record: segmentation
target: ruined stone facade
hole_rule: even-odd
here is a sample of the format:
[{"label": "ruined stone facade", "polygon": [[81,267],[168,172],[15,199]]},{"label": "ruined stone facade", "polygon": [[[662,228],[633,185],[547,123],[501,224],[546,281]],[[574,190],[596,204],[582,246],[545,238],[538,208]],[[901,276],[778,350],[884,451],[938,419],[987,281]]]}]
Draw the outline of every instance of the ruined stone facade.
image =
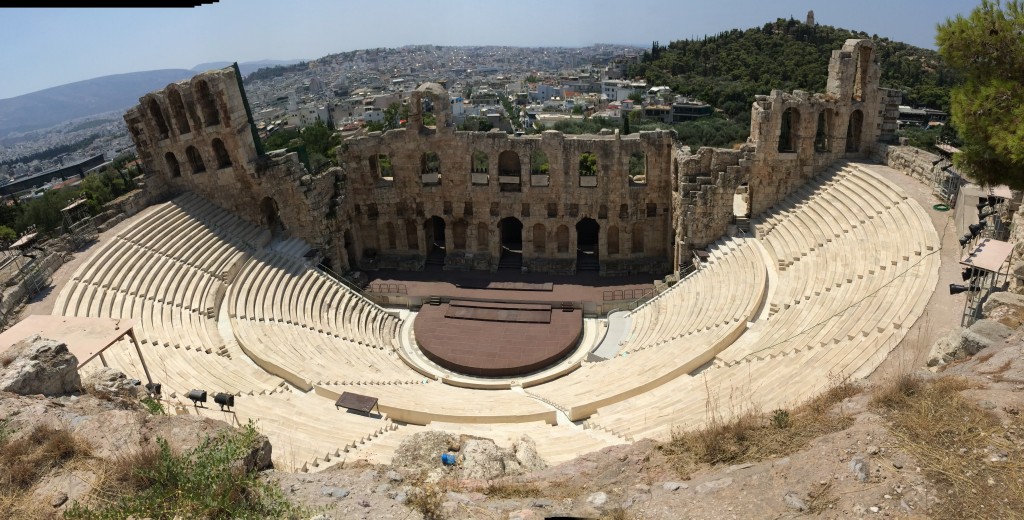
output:
[{"label": "ruined stone facade", "polygon": [[319,173],[308,173],[296,153],[261,152],[237,70],[232,67],[208,72],[147,95],[124,116],[150,178],[149,188],[167,197],[190,190],[256,223],[297,236],[319,247],[334,266],[342,269],[421,268],[428,263],[443,264],[445,269],[494,270],[503,265],[531,272],[572,273],[582,269],[599,269],[602,274],[650,273],[664,274],[687,263],[693,250],[703,248],[727,232],[735,217],[733,199],[738,190],[745,192],[750,215],[767,210],[844,155],[870,156],[877,141],[892,134],[899,97],[878,87],[879,72],[871,40],[850,40],[832,56],[825,94],[775,91],[754,101],[749,142],[737,150],[703,148],[694,154],[676,144],[671,131],[575,136],[549,130],[540,135],[512,136],[502,132],[464,132],[454,130],[447,91],[437,84],[423,84],[411,96],[409,122],[404,128],[346,139],[338,151],[338,166]]}]

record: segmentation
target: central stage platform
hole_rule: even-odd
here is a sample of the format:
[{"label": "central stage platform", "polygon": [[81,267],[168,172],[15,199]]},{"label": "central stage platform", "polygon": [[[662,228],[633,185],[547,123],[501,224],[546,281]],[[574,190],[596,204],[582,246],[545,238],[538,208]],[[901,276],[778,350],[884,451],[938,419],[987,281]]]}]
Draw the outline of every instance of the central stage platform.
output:
[{"label": "central stage platform", "polygon": [[423,306],[414,322],[414,332],[418,346],[429,359],[443,367],[459,373],[477,376],[514,376],[534,372],[555,363],[567,355],[578,345],[583,333],[582,310],[554,308],[547,304],[505,303],[454,300],[447,304]]}]

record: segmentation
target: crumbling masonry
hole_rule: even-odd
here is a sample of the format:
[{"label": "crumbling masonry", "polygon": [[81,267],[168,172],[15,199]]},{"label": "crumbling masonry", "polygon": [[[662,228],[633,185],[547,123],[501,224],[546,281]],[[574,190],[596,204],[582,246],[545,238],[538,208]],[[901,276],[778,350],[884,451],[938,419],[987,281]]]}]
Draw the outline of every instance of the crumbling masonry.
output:
[{"label": "crumbling masonry", "polygon": [[[569,274],[591,268],[608,275],[632,273],[664,274],[687,265],[692,255],[729,231],[736,218],[734,195],[744,192],[748,215],[764,212],[841,157],[869,157],[878,142],[893,139],[900,94],[878,87],[879,73],[871,40],[848,40],[831,58],[826,93],[773,91],[754,100],[749,141],[737,150],[702,148],[694,154],[676,144],[671,131],[575,136],[554,131],[514,137],[499,131],[465,132],[454,130],[448,94],[439,84],[423,84],[411,95],[411,114],[406,127],[347,139],[337,151],[339,167],[309,173],[297,153],[261,151],[237,68],[213,70],[146,95],[124,116],[150,179],[146,186],[164,199],[190,190],[255,223],[301,238],[318,247],[334,267],[344,270],[384,268],[421,269],[429,262],[443,264],[445,269],[495,270],[499,267],[520,267],[525,271]],[[433,124],[423,124],[428,113]]]}]

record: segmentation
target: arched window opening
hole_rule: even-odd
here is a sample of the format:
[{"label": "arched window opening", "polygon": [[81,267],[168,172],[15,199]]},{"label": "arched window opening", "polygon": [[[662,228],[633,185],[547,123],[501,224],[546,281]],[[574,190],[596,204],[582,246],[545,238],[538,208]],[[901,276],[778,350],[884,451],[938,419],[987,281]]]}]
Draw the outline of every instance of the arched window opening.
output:
[{"label": "arched window opening", "polygon": [[499,165],[499,176],[521,176],[521,164],[519,156],[515,151],[507,150],[500,153],[498,161]]},{"label": "arched window opening", "polygon": [[170,104],[170,110],[179,134],[187,134],[191,131],[187,116],[187,114],[180,92],[175,89],[169,91],[168,97]]},{"label": "arched window opening", "polygon": [[546,234],[545,225],[538,223],[533,226],[532,236],[533,242],[533,252],[536,254],[542,254],[546,253]]},{"label": "arched window opening", "polygon": [[815,137],[814,146],[816,152],[831,152],[831,127],[833,115],[831,109],[826,109],[819,112]]},{"label": "arched window opening", "polygon": [[388,180],[393,180],[393,166],[389,157],[384,154],[376,154],[369,157],[369,164],[371,172],[379,179]]},{"label": "arched window opening", "polygon": [[631,253],[635,254],[640,253],[640,254],[644,253],[644,243],[645,225],[641,222],[635,222],[632,229],[631,246]]},{"label": "arched window opening", "polygon": [[461,219],[456,221],[453,225],[452,234],[453,232],[453,248],[460,251],[466,250],[468,223],[464,220]]},{"label": "arched window opening", "polygon": [[798,111],[794,108],[790,107],[783,112],[780,129],[778,147],[778,152],[789,153],[797,151],[799,120],[800,116]]},{"label": "arched window opening", "polygon": [[598,167],[596,155],[589,152],[585,152],[580,155],[578,163],[579,183],[580,186],[593,187],[597,185],[597,179]]},{"label": "arched window opening", "polygon": [[147,103],[149,112],[157,128],[158,134],[158,140],[167,138],[169,129],[159,104],[154,98],[149,98]]},{"label": "arched window opening", "polygon": [[406,249],[412,251],[420,250],[417,225],[413,220],[406,220],[405,227]]},{"label": "arched window opening", "polygon": [[385,226],[386,230],[386,236],[388,248],[389,250],[393,250],[397,249],[397,240],[395,227],[392,222],[387,222]]},{"label": "arched window opening", "polygon": [[531,165],[530,163],[531,171],[531,175],[549,175],[550,169],[550,164],[546,155],[542,150],[538,149],[532,152],[531,157]]},{"label": "arched window opening", "polygon": [[165,155],[165,160],[169,173],[171,177],[181,177],[181,172],[179,163],[175,155],[171,152],[167,152]]},{"label": "arched window opening", "polygon": [[866,87],[867,75],[872,59],[872,55],[873,49],[865,47],[859,48],[855,64],[855,79],[854,88],[852,94],[853,101],[863,101],[864,97],[864,91]]},{"label": "arched window opening", "polygon": [[558,227],[556,232],[557,252],[560,253],[568,253],[569,249],[569,228],[563,224]]},{"label": "arched window opening", "polygon": [[222,140],[216,137],[212,142],[212,147],[217,161],[218,169],[225,168],[232,166],[232,161],[228,152]]},{"label": "arched window opening", "polygon": [[848,126],[846,146],[846,152],[854,153],[860,151],[860,145],[863,121],[863,113],[859,110],[854,110],[850,117]]},{"label": "arched window opening", "polygon": [[477,226],[477,234],[476,238],[478,251],[485,252],[489,250],[489,229],[486,223],[480,222]]},{"label": "arched window opening", "polygon": [[607,231],[607,250],[608,254],[619,254],[620,250],[619,243],[619,229],[615,226],[610,226]]},{"label": "arched window opening", "polygon": [[421,158],[421,174],[423,185],[435,185],[439,184],[441,179],[440,168],[441,165],[439,156],[434,152],[425,152]]},{"label": "arched window opening", "polygon": [[471,160],[471,173],[486,174],[489,170],[489,160],[487,154],[481,151],[474,151]]},{"label": "arched window opening", "polygon": [[207,82],[200,80],[197,84],[197,96],[205,126],[212,126],[220,124],[219,112],[217,108],[213,94]]},{"label": "arched window opening", "polygon": [[191,174],[198,174],[206,171],[205,164],[199,151],[193,146],[189,146],[186,150],[186,154],[191,170]]},{"label": "arched window opening", "polygon": [[630,181],[634,184],[647,184],[647,172],[646,157],[644,153],[638,151],[631,154],[629,158],[628,173]]}]

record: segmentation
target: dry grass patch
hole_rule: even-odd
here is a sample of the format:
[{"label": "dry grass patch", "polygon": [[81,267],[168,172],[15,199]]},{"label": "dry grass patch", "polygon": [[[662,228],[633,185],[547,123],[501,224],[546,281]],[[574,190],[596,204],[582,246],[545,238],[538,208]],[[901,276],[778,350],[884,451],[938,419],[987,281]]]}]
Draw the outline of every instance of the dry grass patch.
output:
[{"label": "dry grass patch", "polygon": [[805,446],[816,437],[843,430],[852,424],[853,418],[843,413],[833,413],[832,409],[840,402],[859,393],[861,388],[849,382],[836,382],[826,391],[791,409],[779,409],[768,413],[758,410],[751,410],[737,415],[729,421],[724,421],[719,414],[710,413],[711,420],[701,428],[691,431],[675,430],[669,443],[659,446],[679,474],[687,476],[703,464],[713,465],[752,462],[793,453]]},{"label": "dry grass patch", "polygon": [[89,455],[90,450],[88,445],[66,430],[59,430],[47,425],[38,425],[25,435],[15,438],[15,431],[9,427],[7,421],[0,421],[0,518],[44,518],[52,513],[52,508],[48,510],[37,500],[32,499],[29,492],[42,478],[53,470],[64,466]]},{"label": "dry grass patch", "polygon": [[514,482],[498,480],[489,482],[487,488],[482,492],[490,498],[503,499],[510,499],[514,498],[518,499],[536,497],[542,494],[541,489],[536,485],[532,483]]},{"label": "dry grass patch", "polygon": [[937,488],[939,500],[928,513],[931,518],[1024,518],[1024,421],[1018,416],[1011,417],[1009,425],[1004,425],[996,415],[983,409],[959,392],[972,386],[965,379],[948,377],[927,381],[907,375],[915,381],[894,381],[879,388],[872,402],[886,419],[899,448],[914,458]]},{"label": "dry grass patch", "polygon": [[5,440],[0,448],[0,488],[23,490],[28,490],[52,469],[59,467],[78,457],[88,456],[90,452],[88,445],[66,430],[59,430],[41,423],[26,435],[16,438],[5,435]]},{"label": "dry grass patch", "polygon": [[426,484],[412,490],[409,496],[408,505],[422,515],[424,520],[444,520],[446,517],[443,507],[444,498],[447,491],[444,486],[433,484]]}]

